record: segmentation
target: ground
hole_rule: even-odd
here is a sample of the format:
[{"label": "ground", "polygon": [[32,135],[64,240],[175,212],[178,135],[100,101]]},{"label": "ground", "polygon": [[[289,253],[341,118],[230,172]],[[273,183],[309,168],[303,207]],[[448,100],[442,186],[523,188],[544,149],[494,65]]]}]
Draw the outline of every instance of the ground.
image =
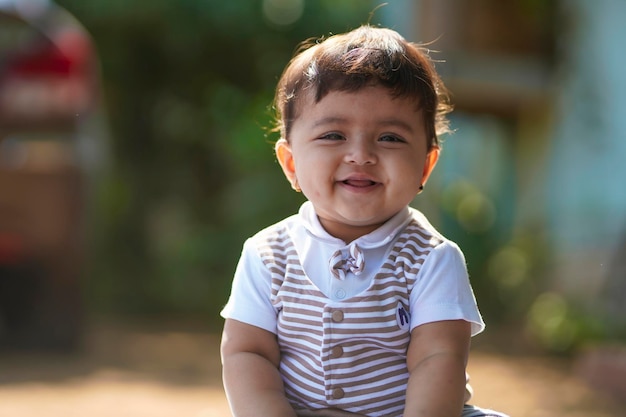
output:
[{"label": "ground", "polygon": [[[74,354],[10,352],[0,353],[0,417],[166,417],[230,417],[221,384],[218,347],[219,335],[188,324],[123,324],[99,323],[90,326],[86,335],[84,349]],[[489,343],[479,341],[473,349],[469,369],[475,391],[474,402],[478,405],[504,411],[514,417],[614,417],[625,415],[617,401],[590,387],[574,372],[575,360],[531,353],[515,352],[504,353],[507,349],[495,348]]]}]

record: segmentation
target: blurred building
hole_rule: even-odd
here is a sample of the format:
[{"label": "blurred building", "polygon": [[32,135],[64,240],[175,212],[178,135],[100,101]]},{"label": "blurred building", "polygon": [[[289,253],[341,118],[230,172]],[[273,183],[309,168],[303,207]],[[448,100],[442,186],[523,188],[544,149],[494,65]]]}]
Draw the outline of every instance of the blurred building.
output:
[{"label": "blurred building", "polygon": [[[482,196],[472,207],[479,212],[478,222],[468,223],[468,232],[474,227],[493,228],[502,245],[522,234],[536,238],[535,249],[545,247],[547,252],[541,286],[623,321],[626,316],[626,191],[626,166],[621,162],[626,153],[626,84],[624,46],[622,40],[626,38],[626,2],[613,0],[514,1],[484,0],[405,0],[391,3],[381,9],[389,25],[413,41],[429,42],[438,68],[451,92],[456,109],[452,122],[456,132],[446,147],[436,180],[443,190],[440,202],[446,203],[445,190],[462,183]],[[523,278],[514,277],[516,268],[500,268],[510,275],[493,278],[515,291]],[[458,221],[463,223],[462,209]]]}]

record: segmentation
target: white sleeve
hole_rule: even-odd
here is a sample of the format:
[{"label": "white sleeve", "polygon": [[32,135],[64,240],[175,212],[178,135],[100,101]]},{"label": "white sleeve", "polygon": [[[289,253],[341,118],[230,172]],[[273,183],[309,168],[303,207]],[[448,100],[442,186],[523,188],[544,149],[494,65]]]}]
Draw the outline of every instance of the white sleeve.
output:
[{"label": "white sleeve", "polygon": [[245,242],[239,262],[236,269],[228,302],[220,313],[223,318],[232,319],[264,329],[273,333],[277,333],[277,313],[271,302],[271,277],[270,272],[262,261],[251,239]]},{"label": "white sleeve", "polygon": [[445,241],[431,251],[422,266],[410,296],[411,330],[419,325],[431,322],[447,320],[464,320],[471,323],[471,332],[473,336],[483,331],[485,326],[477,306],[475,298],[470,283],[463,254],[456,244],[450,241]]}]

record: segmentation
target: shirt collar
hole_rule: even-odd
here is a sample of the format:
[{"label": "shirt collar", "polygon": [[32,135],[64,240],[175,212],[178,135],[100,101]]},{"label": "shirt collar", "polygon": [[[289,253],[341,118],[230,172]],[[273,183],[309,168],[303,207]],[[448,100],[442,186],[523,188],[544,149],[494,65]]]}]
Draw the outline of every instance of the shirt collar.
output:
[{"label": "shirt collar", "polygon": [[[407,205],[395,215],[377,229],[366,235],[362,236],[354,241],[359,247],[366,249],[376,248],[387,244],[396,237],[399,232],[408,224],[411,219],[411,211]],[[307,201],[300,207],[299,216],[308,234],[315,239],[339,246],[346,246],[346,242],[329,234],[322,226],[311,202]]]}]

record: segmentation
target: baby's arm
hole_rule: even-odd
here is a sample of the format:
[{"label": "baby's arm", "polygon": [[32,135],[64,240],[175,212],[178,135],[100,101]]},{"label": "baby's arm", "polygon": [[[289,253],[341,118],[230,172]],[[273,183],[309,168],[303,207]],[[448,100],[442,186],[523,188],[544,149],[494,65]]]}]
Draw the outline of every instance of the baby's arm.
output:
[{"label": "baby's arm", "polygon": [[457,417],[461,415],[464,402],[466,379],[465,371],[469,352],[470,340],[470,323],[462,320],[438,321],[417,326],[412,332],[407,355],[407,363],[409,374],[404,417]]},{"label": "baby's arm", "polygon": [[221,350],[223,370],[223,381],[230,406],[234,417],[297,417],[285,396],[282,379],[278,370],[280,354],[275,335],[263,329],[231,319],[227,319],[224,327]]}]

